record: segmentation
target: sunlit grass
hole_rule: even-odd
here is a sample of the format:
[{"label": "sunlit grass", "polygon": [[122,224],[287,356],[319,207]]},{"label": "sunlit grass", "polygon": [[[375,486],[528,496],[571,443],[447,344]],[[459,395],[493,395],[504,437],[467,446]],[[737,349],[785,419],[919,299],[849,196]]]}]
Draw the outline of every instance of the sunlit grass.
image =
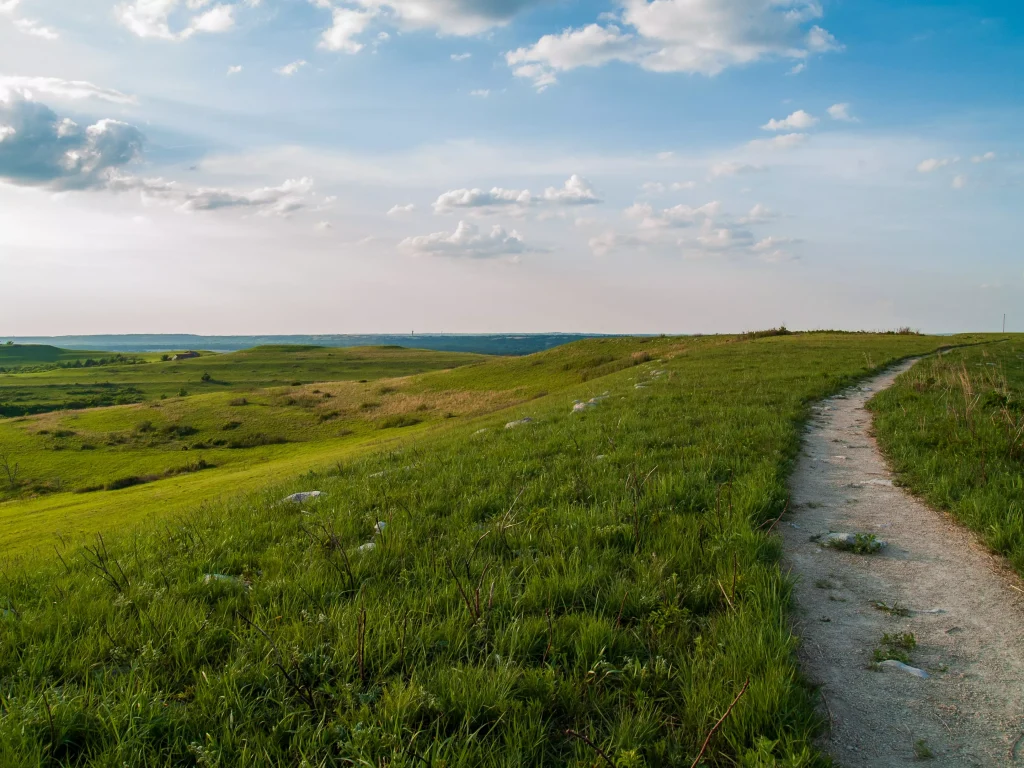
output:
[{"label": "sunlit grass", "polygon": [[[747,339],[663,340],[661,349],[629,340],[607,361],[599,342],[584,342],[535,365],[526,357],[499,375],[480,365],[478,390],[490,391],[497,380],[534,398],[492,415],[452,419],[377,451],[234,501],[212,502],[184,515],[135,530],[111,525],[103,542],[8,566],[0,594],[0,765],[305,765],[590,766],[601,759],[578,732],[620,766],[690,766],[705,737],[749,680],[749,686],[703,756],[707,765],[823,765],[810,746],[816,726],[810,695],[798,679],[786,611],[790,589],[777,564],[779,542],[764,532],[786,507],[786,482],[810,403],[902,356],[931,351],[948,338],[821,335]],[[472,370],[437,376],[424,390],[472,389]],[[320,501],[282,505],[287,492],[323,490]],[[595,408],[572,414],[572,404],[608,392]],[[533,421],[508,430],[504,424],[528,415]],[[539,387],[563,387],[540,397]]]}]

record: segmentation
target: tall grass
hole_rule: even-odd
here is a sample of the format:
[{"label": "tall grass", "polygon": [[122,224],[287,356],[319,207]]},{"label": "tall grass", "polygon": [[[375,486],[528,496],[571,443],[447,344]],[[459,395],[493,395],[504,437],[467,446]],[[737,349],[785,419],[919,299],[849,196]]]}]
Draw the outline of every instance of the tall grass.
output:
[{"label": "tall grass", "polygon": [[921,362],[897,380],[895,386],[877,396],[872,403],[880,444],[904,482],[914,491],[950,513],[980,535],[990,548],[1007,557],[1016,570],[1024,575],[1024,338],[1016,336],[1005,342],[953,351]]},{"label": "tall grass", "polygon": [[[0,584],[0,765],[130,766],[585,766],[688,766],[697,759],[710,733],[703,765],[807,766],[825,763],[810,745],[817,726],[809,692],[798,679],[786,610],[791,591],[777,564],[780,543],[768,531],[786,507],[786,480],[810,402],[830,393],[898,357],[936,348],[934,337],[774,336],[740,343],[677,343],[668,354],[497,414],[481,433],[478,420],[230,504],[205,506],[172,523],[98,539],[89,548],[58,549],[51,561],[11,564]],[[301,505],[280,502],[286,493],[315,489],[325,495]],[[584,413],[571,413],[573,400],[609,393]],[[534,421],[506,429],[505,423],[527,415]]]}]

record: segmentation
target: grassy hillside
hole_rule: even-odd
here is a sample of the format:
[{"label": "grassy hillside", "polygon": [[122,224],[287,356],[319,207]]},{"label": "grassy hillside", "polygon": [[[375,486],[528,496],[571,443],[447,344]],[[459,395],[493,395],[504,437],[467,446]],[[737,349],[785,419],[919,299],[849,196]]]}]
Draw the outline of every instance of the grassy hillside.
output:
[{"label": "grassy hillside", "polygon": [[1007,557],[1016,569],[1024,575],[1024,335],[1015,335],[1005,342],[953,351],[920,363],[899,378],[894,386],[871,401],[880,445],[906,485],[932,503],[948,511],[980,535],[993,550]]},{"label": "grassy hillside", "polygon": [[366,347],[343,349],[306,346],[266,346],[222,355],[206,354],[198,358],[176,361],[162,361],[159,355],[138,356],[145,364],[110,364],[94,367],[57,368],[0,374],[0,416],[11,416],[140,402],[167,397],[218,392],[244,392],[257,388],[330,380],[371,380],[455,367],[486,359],[485,356],[389,347]]},{"label": "grassy hillside", "polygon": [[[0,345],[0,372],[26,368],[50,368],[60,364],[72,364],[78,361],[95,360],[117,357],[115,353],[109,353],[93,351],[64,349],[50,345],[20,344],[7,343]],[[141,355],[130,354],[120,356],[126,358],[143,358]]]},{"label": "grassy hillside", "polygon": [[[497,361],[410,381],[410,392],[513,392],[532,399],[496,414],[440,421],[436,427],[240,500],[206,504],[179,518],[136,530],[111,524],[91,548],[68,547],[9,571],[0,588],[0,765],[245,765],[538,766],[686,766],[695,761],[710,730],[740,693],[741,697],[704,752],[705,765],[802,766],[821,764],[810,745],[815,726],[808,693],[797,680],[786,613],[789,589],[777,565],[778,543],[768,530],[786,506],[786,478],[810,403],[902,356],[931,351],[950,339],[816,334],[740,341],[720,338],[592,341],[522,361]],[[319,501],[281,503],[286,492],[323,490]]]}]

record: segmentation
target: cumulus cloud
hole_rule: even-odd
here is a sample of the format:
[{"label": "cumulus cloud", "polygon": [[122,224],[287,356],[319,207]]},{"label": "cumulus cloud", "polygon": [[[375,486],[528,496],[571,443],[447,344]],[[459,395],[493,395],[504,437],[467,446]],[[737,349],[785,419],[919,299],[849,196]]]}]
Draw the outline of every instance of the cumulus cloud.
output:
[{"label": "cumulus cloud", "polygon": [[857,120],[850,112],[850,103],[837,103],[829,107],[827,111],[828,114],[833,120],[849,122],[856,122]]},{"label": "cumulus cloud", "polygon": [[298,72],[299,70],[307,65],[306,60],[298,60],[274,69],[275,73],[288,77],[292,76]]},{"label": "cumulus cloud", "polygon": [[783,119],[772,119],[761,128],[764,130],[772,131],[789,130],[805,130],[812,127],[818,123],[819,119],[803,110],[798,110]]},{"label": "cumulus cloud", "polygon": [[241,73],[243,70],[243,65],[234,65],[229,67],[227,71],[227,75],[229,76]]},{"label": "cumulus cloud", "polygon": [[193,192],[185,193],[183,202],[179,206],[180,210],[189,212],[200,211],[212,211],[224,209],[251,209],[260,215],[271,216],[287,216],[308,206],[310,194],[313,188],[313,180],[309,178],[287,180],[281,186],[260,188],[247,193],[239,193],[231,190],[215,188],[201,188]]},{"label": "cumulus cloud", "polygon": [[397,216],[413,212],[416,208],[415,204],[409,203],[404,205],[398,204],[394,205],[387,213],[388,216]]},{"label": "cumulus cloud", "polygon": [[750,174],[763,172],[767,170],[764,166],[757,165],[735,161],[728,161],[715,164],[711,167],[709,175],[712,179],[716,178]]},{"label": "cumulus cloud", "polygon": [[476,226],[461,220],[453,233],[441,232],[407,238],[400,243],[399,247],[416,255],[446,256],[479,259],[496,258],[506,256],[516,257],[524,253],[532,252],[538,250],[527,245],[515,230],[507,231],[501,226],[495,225],[488,233],[484,233]]},{"label": "cumulus cloud", "polygon": [[358,42],[354,38],[365,31],[377,13],[376,9],[372,9],[361,11],[349,8],[333,8],[332,13],[332,26],[325,30],[321,38],[320,47],[332,51],[339,51],[351,54],[357,53],[365,47],[363,43]]},{"label": "cumulus cloud", "polygon": [[358,4],[374,12],[385,12],[396,21],[400,27],[408,29],[435,29],[444,34],[462,36],[475,35],[493,28],[505,25],[517,14],[528,7],[541,4],[542,0],[355,0]]},{"label": "cumulus cloud", "polygon": [[[207,10],[201,10],[209,4],[209,0],[169,0],[134,0],[115,7],[115,15],[120,23],[140,38],[153,38],[174,41],[186,40],[197,33],[224,33],[235,25],[235,4],[217,4]],[[175,32],[171,27],[171,18],[180,14],[184,4],[186,17]]]},{"label": "cumulus cloud", "polygon": [[596,204],[602,201],[587,181],[574,173],[561,187],[549,187],[540,195],[534,195],[528,190],[520,190],[495,187],[488,191],[477,188],[451,190],[440,195],[433,206],[436,213],[447,213],[459,210],[470,209],[482,213],[491,213],[500,210],[517,210],[521,212],[534,207],[555,207],[578,206]]},{"label": "cumulus cloud", "polygon": [[699,223],[704,223],[719,215],[721,211],[721,204],[717,201],[713,201],[698,207],[693,207],[682,204],[659,210],[647,203],[638,203],[626,209],[624,213],[628,218],[636,220],[640,229],[652,229],[689,227]]},{"label": "cumulus cloud", "polygon": [[116,120],[104,119],[84,128],[68,118],[60,118],[51,108],[27,98],[23,93],[12,91],[7,93],[0,92],[0,126],[2,133],[0,144],[0,179],[24,186],[42,186],[63,190],[98,188],[105,186],[113,172],[139,158],[144,142],[144,135],[135,127]]},{"label": "cumulus cloud", "polygon": [[730,67],[753,63],[766,58],[785,58],[803,61],[812,55],[840,49],[840,44],[828,31],[813,23],[823,16],[820,0],[661,0],[622,0],[622,11],[612,22],[598,23],[543,36],[535,44],[506,53],[506,61],[516,75],[531,80],[540,91],[556,82],[558,73],[586,66],[600,66],[612,61],[631,63],[654,72],[683,72],[713,76]]},{"label": "cumulus cloud", "polygon": [[919,173],[929,173],[957,162],[957,158],[930,158],[920,162],[916,168]]},{"label": "cumulus cloud", "polygon": [[87,81],[73,81],[50,77],[28,77],[0,75],[0,94],[13,91],[34,96],[40,94],[61,98],[78,100],[90,98],[120,104],[137,104],[136,98],[112,89],[103,88]]},{"label": "cumulus cloud", "polygon": [[697,183],[692,181],[680,182],[674,182],[666,183],[653,181],[642,184],[641,189],[647,194],[652,195],[663,194],[667,192],[673,192],[694,189]]},{"label": "cumulus cloud", "polygon": [[450,58],[452,61],[459,62],[467,60],[473,55],[470,53],[460,53],[458,54],[451,54]]},{"label": "cumulus cloud", "polygon": [[228,210],[244,210],[263,216],[273,216],[286,217],[301,210],[325,211],[334,199],[325,197],[324,205],[314,206],[313,180],[309,178],[291,179],[276,187],[263,187],[245,193],[223,188],[187,188],[179,183],[158,178],[144,178],[114,173],[103,187],[109,191],[117,193],[137,193],[146,202],[166,203],[174,206],[180,211],[189,213]]},{"label": "cumulus cloud", "polygon": [[756,203],[751,209],[746,216],[741,219],[741,223],[750,224],[763,223],[772,219],[777,218],[778,214],[768,207],[760,203]]},{"label": "cumulus cloud", "polygon": [[989,162],[995,160],[997,156],[995,152],[990,151],[980,155],[976,155],[971,158],[972,163],[978,163]]},{"label": "cumulus cloud", "polygon": [[952,189],[963,189],[967,184],[968,179],[966,175],[960,174],[954,177],[951,183]]},{"label": "cumulus cloud", "polygon": [[791,149],[804,143],[810,137],[805,133],[790,133],[778,135],[770,139],[762,139],[751,141],[749,146],[772,149]]}]

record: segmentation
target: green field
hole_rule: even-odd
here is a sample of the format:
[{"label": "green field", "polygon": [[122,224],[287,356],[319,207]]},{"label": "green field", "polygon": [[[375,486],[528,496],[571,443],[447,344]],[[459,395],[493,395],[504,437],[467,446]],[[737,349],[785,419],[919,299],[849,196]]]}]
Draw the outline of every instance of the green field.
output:
[{"label": "green field", "polygon": [[228,392],[245,392],[253,389],[323,381],[349,381],[372,380],[454,367],[481,360],[486,356],[388,347],[364,347],[337,349],[309,346],[267,346],[220,355],[205,353],[199,358],[164,362],[159,354],[130,355],[140,363],[122,365],[114,363],[85,367],[67,367],[15,365],[16,361],[31,361],[35,355],[50,357],[64,355],[64,360],[113,360],[117,357],[106,353],[87,353],[40,346],[46,354],[33,352],[34,347],[0,345],[0,367],[9,371],[0,375],[0,417],[141,402],[167,397]]},{"label": "green field", "polygon": [[898,378],[895,385],[872,400],[876,428],[883,451],[909,489],[949,512],[977,533],[996,552],[1007,557],[1018,572],[1024,574],[1024,336],[1015,335],[1005,342],[953,351],[922,362]]},{"label": "green field", "polygon": [[[233,499],[216,468],[120,490],[73,495],[105,502],[89,509],[92,529],[107,534],[87,548],[71,544],[43,553],[54,540],[53,521],[15,500],[0,508],[41,551],[8,566],[0,595],[0,764],[240,766],[244,765],[631,766],[689,766],[715,724],[742,693],[701,759],[707,766],[824,766],[814,747],[813,695],[798,678],[787,614],[789,585],[778,567],[779,542],[769,529],[786,507],[786,481],[812,403],[901,358],[980,338],[805,333],[752,338],[597,339],[514,360],[500,359],[346,391],[353,384],[319,384],[259,395],[296,403],[234,406],[185,398],[179,420],[206,411],[218,414],[188,439],[206,440],[230,409],[321,409],[324,392],[346,403],[344,419],[362,426],[360,445],[322,436],[270,448],[297,453],[238,471],[282,482]],[[128,430],[142,414],[162,430],[162,412],[150,417],[148,405],[79,414],[80,434]],[[376,386],[375,405],[400,419],[422,402],[435,403],[436,417],[408,427],[384,426],[360,407]],[[180,483],[209,483],[191,492],[186,513],[146,501]],[[298,446],[342,454],[322,471]],[[282,504],[285,493],[323,490],[319,501]],[[133,499],[112,513],[107,502]]]}]

